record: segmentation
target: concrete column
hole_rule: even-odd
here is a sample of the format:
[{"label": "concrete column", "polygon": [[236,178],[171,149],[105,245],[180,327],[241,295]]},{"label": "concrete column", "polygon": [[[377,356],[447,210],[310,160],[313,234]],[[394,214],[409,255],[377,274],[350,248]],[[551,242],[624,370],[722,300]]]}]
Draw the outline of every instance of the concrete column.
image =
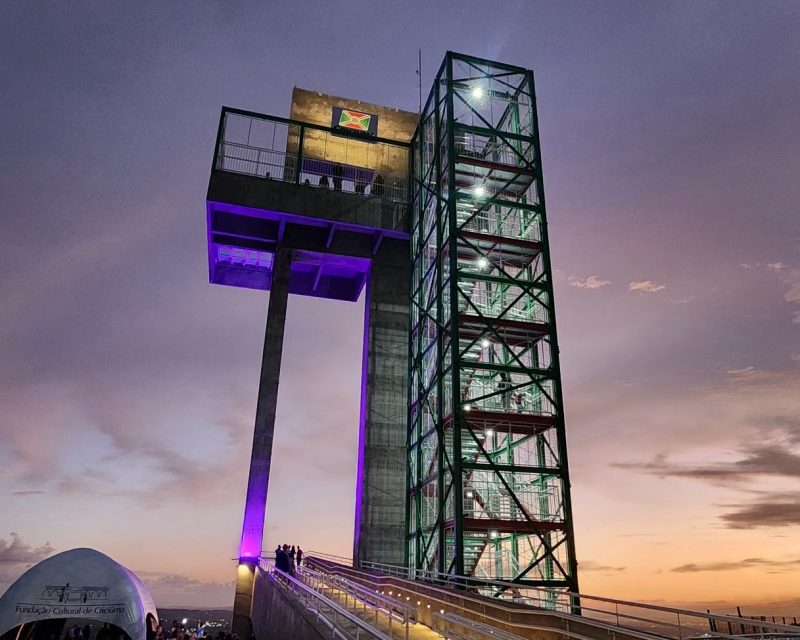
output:
[{"label": "concrete column", "polygon": [[362,382],[354,541],[354,558],[357,563],[364,560],[402,565],[404,558],[406,467],[406,448],[408,365],[409,263],[407,241],[385,241],[377,256],[373,258],[366,289]]},{"label": "concrete column", "polygon": [[249,637],[253,576],[252,568],[261,553],[273,440],[288,294],[289,277],[292,255],[289,249],[279,248],[275,253],[264,343],[250,467],[240,548],[239,552],[240,564],[238,570],[232,629],[241,638]]}]

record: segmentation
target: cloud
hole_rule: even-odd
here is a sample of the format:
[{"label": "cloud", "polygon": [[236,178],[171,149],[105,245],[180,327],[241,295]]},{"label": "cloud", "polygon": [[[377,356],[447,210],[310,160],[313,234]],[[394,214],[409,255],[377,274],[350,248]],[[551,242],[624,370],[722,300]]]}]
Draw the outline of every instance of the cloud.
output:
[{"label": "cloud", "polygon": [[4,539],[0,539],[0,593],[2,593],[8,585],[32,565],[37,563],[49,556],[55,550],[48,542],[38,547],[34,547],[28,544],[16,533],[12,532],[8,542]]},{"label": "cloud", "polygon": [[[761,264],[759,261],[753,264],[742,264],[741,266],[746,269],[759,268],[763,267],[777,276],[778,279],[785,289],[784,296],[786,302],[800,306],[800,269],[786,264],[779,261]],[[800,308],[795,308],[792,313],[792,324],[800,324]]]},{"label": "cloud", "polygon": [[800,559],[795,559],[782,561],[770,560],[762,558],[748,558],[738,561],[723,561],[704,563],[692,563],[679,566],[671,569],[672,572],[681,573],[715,572],[722,571],[732,571],[751,568],[766,568],[777,569],[781,571],[788,571],[793,569],[800,565]]},{"label": "cloud", "polygon": [[642,472],[662,478],[671,477],[679,477],[710,481],[737,482],[748,480],[757,475],[776,476],[787,478],[800,478],[800,456],[777,445],[752,447],[744,451],[745,457],[733,462],[702,465],[686,465],[669,463],[664,456],[657,456],[653,461],[644,463],[612,463],[612,467]]},{"label": "cloud", "polygon": [[235,582],[213,582],[198,580],[185,575],[143,571],[137,571],[136,573],[147,586],[159,607],[201,606],[208,607],[227,607],[233,598]]},{"label": "cloud", "polygon": [[0,563],[27,563],[32,564],[42,560],[51,554],[54,550],[48,542],[39,547],[32,547],[24,542],[20,536],[16,533],[12,532],[10,535],[10,543],[4,539],[0,539]]},{"label": "cloud", "polygon": [[642,293],[656,293],[666,289],[666,285],[662,284],[657,284],[649,280],[643,281],[631,281],[628,286],[628,291]]},{"label": "cloud", "polygon": [[756,380],[766,373],[753,366],[746,366],[748,367],[734,368],[725,369],[725,373],[734,381]]},{"label": "cloud", "polygon": [[611,281],[599,279],[596,275],[589,275],[586,279],[582,280],[571,275],[568,279],[569,286],[585,289],[598,289],[611,284]]},{"label": "cloud", "polygon": [[680,297],[676,298],[670,297],[667,298],[668,301],[674,304],[687,304],[693,300],[694,300],[694,296],[687,296],[685,297]]},{"label": "cloud", "polygon": [[800,525],[800,492],[784,492],[782,493],[766,493],[751,503],[743,505],[723,505],[727,507],[735,507],[736,510],[723,514],[720,518],[728,529],[753,529],[767,527],[775,527],[796,526]]},{"label": "cloud", "polygon": [[628,568],[624,566],[616,567],[607,565],[603,565],[592,561],[580,561],[579,567],[581,571],[589,571],[607,574],[623,572]]},{"label": "cloud", "polygon": [[25,491],[15,491],[10,495],[19,496],[23,496],[42,495],[48,493],[40,490],[27,490]]}]

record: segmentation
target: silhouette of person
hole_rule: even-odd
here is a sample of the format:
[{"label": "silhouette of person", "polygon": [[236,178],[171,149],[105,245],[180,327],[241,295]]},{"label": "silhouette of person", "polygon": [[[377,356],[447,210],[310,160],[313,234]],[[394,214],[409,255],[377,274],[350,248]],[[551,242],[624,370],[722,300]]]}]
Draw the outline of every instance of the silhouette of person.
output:
[{"label": "silhouette of person", "polygon": [[342,189],[342,182],[344,171],[342,165],[337,162],[334,167],[332,172],[333,184],[334,190],[339,191]]},{"label": "silhouette of person", "polygon": [[326,175],[322,175],[319,180],[319,187],[328,188],[329,188],[329,183],[328,179]]},{"label": "silhouette of person", "polygon": [[498,389],[502,392],[501,396],[503,409],[509,410],[510,398],[510,391],[511,383],[508,374],[505,372],[500,372],[499,376]]},{"label": "silhouette of person", "polygon": [[366,183],[364,179],[363,172],[359,171],[356,173],[355,184],[354,182],[355,193],[360,195],[364,195],[366,187]]},{"label": "silhouette of person", "polygon": [[289,573],[289,560],[287,552],[288,546],[284,544],[282,548],[280,545],[276,551],[275,567],[279,570],[285,573]]},{"label": "silhouette of person", "polygon": [[384,189],[384,179],[380,173],[376,173],[373,179],[371,190],[371,195],[379,197],[383,197]]}]

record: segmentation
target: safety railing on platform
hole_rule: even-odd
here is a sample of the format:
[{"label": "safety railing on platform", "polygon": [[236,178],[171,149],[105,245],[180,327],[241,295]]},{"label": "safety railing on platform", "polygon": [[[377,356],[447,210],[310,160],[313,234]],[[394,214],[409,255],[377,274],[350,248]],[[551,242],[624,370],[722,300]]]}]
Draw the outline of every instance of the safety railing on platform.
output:
[{"label": "safety railing on platform", "polygon": [[344,640],[355,638],[357,640],[372,638],[379,640],[393,640],[390,636],[375,628],[360,618],[294,577],[278,569],[269,561],[261,559],[259,563],[260,570],[266,573],[281,588],[292,592],[302,605],[331,630],[332,638],[338,638]]},{"label": "safety railing on platform", "polygon": [[583,617],[618,627],[681,640],[699,636],[738,639],[745,634],[761,637],[778,635],[782,638],[800,638],[800,627],[707,612],[703,612],[569,592],[541,587],[529,587],[517,583],[487,580],[381,563],[362,561],[359,566],[363,570],[445,586],[473,589],[484,595],[559,612],[566,615],[577,614]]},{"label": "safety railing on platform", "polygon": [[238,173],[266,179],[348,192],[367,197],[379,198],[406,207],[408,200],[408,171],[409,143],[380,138],[363,139],[339,135],[329,127],[225,107],[222,111],[213,165],[216,170]]},{"label": "safety railing on platform", "polygon": [[399,624],[404,629],[405,638],[409,638],[409,626],[414,623],[416,616],[416,608],[401,600],[365,587],[339,575],[322,572],[308,567],[301,567],[299,574],[302,580],[309,586],[318,591],[323,587],[327,587],[333,591],[337,591],[343,595],[345,601],[344,606],[349,607],[351,600],[354,611],[358,611],[360,603],[362,612],[364,616],[374,615],[374,626],[378,625],[380,616],[385,616],[391,635],[393,625]]}]

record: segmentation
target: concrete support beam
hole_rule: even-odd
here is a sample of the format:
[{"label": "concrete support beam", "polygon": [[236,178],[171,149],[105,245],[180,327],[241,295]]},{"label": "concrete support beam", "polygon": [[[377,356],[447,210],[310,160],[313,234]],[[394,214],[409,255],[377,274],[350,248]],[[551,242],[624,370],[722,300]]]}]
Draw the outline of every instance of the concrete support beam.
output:
[{"label": "concrete support beam", "polygon": [[359,440],[354,543],[354,558],[357,563],[364,560],[400,564],[404,561],[407,407],[409,283],[410,271],[407,242],[384,243],[372,262],[366,288],[364,343],[362,367],[362,390]]},{"label": "concrete support beam", "polygon": [[289,277],[292,254],[290,249],[279,248],[275,253],[271,291],[269,301],[256,413],[252,451],[239,556],[240,562],[237,578],[236,594],[233,619],[233,632],[242,637],[249,637],[253,574],[242,569],[255,562],[261,553],[273,440],[288,294]]}]

